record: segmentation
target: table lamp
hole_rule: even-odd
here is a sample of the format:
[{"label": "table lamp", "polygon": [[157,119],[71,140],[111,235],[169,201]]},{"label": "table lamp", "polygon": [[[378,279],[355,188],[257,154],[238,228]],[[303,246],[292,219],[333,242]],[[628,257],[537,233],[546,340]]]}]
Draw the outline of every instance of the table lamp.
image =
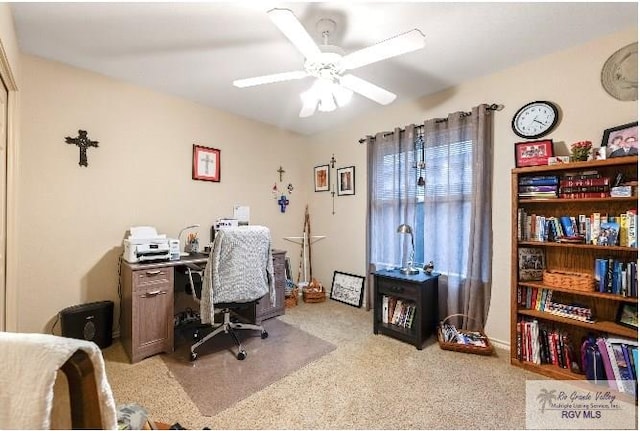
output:
[{"label": "table lamp", "polygon": [[418,274],[419,270],[413,267],[413,262],[415,251],[413,232],[411,226],[407,224],[402,224],[397,228],[397,232],[403,234],[409,234],[411,237],[411,248],[408,259],[406,263],[406,266],[400,269],[400,273],[409,275]]}]

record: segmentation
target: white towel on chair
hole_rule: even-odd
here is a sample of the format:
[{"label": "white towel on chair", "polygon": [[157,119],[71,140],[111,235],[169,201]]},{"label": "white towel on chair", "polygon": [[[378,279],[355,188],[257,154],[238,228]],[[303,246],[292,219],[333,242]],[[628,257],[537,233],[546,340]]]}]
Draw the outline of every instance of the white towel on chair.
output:
[{"label": "white towel on chair", "polygon": [[27,429],[34,430],[49,429],[53,398],[53,389],[57,374],[64,363],[78,350],[83,350],[89,355],[94,367],[104,429],[117,429],[117,414],[111,388],[106,377],[102,354],[98,346],[93,342],[42,334],[0,332],[0,430],[15,429]]},{"label": "white towel on chair", "polygon": [[236,228],[226,228],[219,231],[214,242],[213,248],[206,265],[203,277],[200,305],[201,322],[209,324],[213,323],[215,304],[235,302],[241,303],[253,301],[269,293],[272,306],[275,302],[275,295],[270,230],[263,226],[241,226]]}]

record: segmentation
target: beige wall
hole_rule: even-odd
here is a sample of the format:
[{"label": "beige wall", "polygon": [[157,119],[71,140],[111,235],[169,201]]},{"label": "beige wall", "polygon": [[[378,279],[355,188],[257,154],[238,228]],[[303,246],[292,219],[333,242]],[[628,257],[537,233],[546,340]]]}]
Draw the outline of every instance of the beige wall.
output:
[{"label": "beige wall", "polygon": [[[365,275],[365,209],[366,195],[365,148],[357,140],[366,135],[472,107],[482,102],[504,104],[504,110],[495,113],[493,298],[486,332],[500,343],[509,341],[510,238],[510,193],[508,189],[513,162],[513,143],[518,140],[509,127],[514,112],[526,102],[541,99],[552,100],[562,108],[562,121],[551,136],[557,144],[556,154],[567,154],[565,144],[587,139],[599,144],[603,129],[637,119],[637,103],[613,100],[600,86],[600,73],[603,63],[615,50],[638,39],[634,28],[479,79],[420,100],[378,108],[376,112],[335,131],[312,137],[302,137],[77,69],[27,56],[22,57],[22,131],[20,168],[19,331],[47,331],[57,311],[69,305],[102,299],[117,300],[117,259],[125,229],[132,225],[150,224],[173,237],[182,226],[195,222],[207,227],[216,218],[230,215],[233,204],[250,204],[254,223],[272,227],[275,247],[289,249],[295,272],[299,250],[281,237],[301,234],[304,206],[309,200],[313,234],[328,236],[313,246],[313,274],[329,288],[335,270]],[[356,165],[356,196],[336,197],[334,215],[330,193],[314,193],[311,176],[314,165],[327,163],[334,153],[339,167]],[[192,142],[222,149],[222,183],[195,182],[189,179]],[[296,186],[287,212],[281,215],[270,193],[279,166],[286,168],[285,180]],[[88,130],[91,139],[100,141],[100,148],[89,150],[89,168],[78,167],[78,149],[63,142],[66,135],[75,136],[79,128]]]},{"label": "beige wall", "polygon": [[[305,139],[293,134],[172,97],[122,83],[100,75],[30,56],[24,55],[22,59],[22,131],[19,185],[20,196],[19,247],[20,278],[18,284],[19,332],[48,332],[58,311],[70,305],[107,299],[117,301],[117,266],[123,238],[129,226],[149,225],[175,238],[182,227],[195,223],[200,224],[200,238],[208,242],[210,227],[218,217],[231,217],[235,204],[251,206],[251,223],[271,227],[274,248],[292,248],[282,237],[296,234],[301,228],[309,177],[304,165]],[[191,180],[192,147],[193,143],[221,149],[221,183]],[[284,181],[295,186],[287,212],[281,213],[271,192],[280,164],[286,170]],[[65,136],[76,137],[79,129],[87,130],[90,139],[99,141],[99,147],[88,149],[88,167],[80,167],[78,147],[65,143]]]},{"label": "beige wall", "polygon": [[492,298],[488,322],[486,329],[488,335],[499,342],[509,343],[510,269],[511,265],[510,214],[510,171],[514,166],[514,143],[521,140],[512,132],[510,124],[515,111],[527,102],[535,100],[549,100],[558,104],[563,114],[560,124],[550,135],[556,145],[556,155],[568,155],[567,145],[580,140],[590,140],[595,144],[601,143],[603,129],[637,120],[637,103],[616,101],[605,92],[600,83],[600,74],[603,64],[613,52],[625,45],[637,41],[637,27],[586,44],[548,56],[469,82],[436,95],[408,103],[394,105],[351,123],[347,127],[311,138],[313,145],[307,171],[316,165],[326,163],[334,152],[339,167],[356,165],[356,196],[344,196],[335,198],[336,215],[331,214],[331,196],[327,193],[313,193],[310,210],[315,234],[327,235],[327,239],[318,243],[314,251],[314,275],[330,285],[334,270],[365,275],[366,159],[365,146],[357,142],[366,135],[413,123],[421,123],[426,119],[445,116],[452,111],[467,110],[481,103],[495,103],[504,105],[504,110],[495,113],[495,138],[493,196],[493,221],[494,243]]}]

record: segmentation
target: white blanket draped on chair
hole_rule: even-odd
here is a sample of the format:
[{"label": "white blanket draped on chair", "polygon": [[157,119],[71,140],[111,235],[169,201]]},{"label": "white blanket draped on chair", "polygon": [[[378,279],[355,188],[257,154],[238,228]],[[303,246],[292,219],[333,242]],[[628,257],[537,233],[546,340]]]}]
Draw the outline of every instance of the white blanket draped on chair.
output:
[{"label": "white blanket draped on chair", "polygon": [[203,278],[200,305],[201,322],[209,324],[213,323],[215,304],[222,303],[241,303],[254,301],[269,293],[272,306],[275,302],[275,295],[270,230],[262,226],[241,226],[221,229],[216,236],[213,248],[206,265]]},{"label": "white blanket draped on chair", "polygon": [[55,381],[59,370],[76,351],[81,350],[88,354],[94,368],[98,399],[103,421],[103,429],[117,429],[117,418],[115,404],[111,388],[107,380],[102,354],[97,345],[93,342],[50,335],[31,333],[16,333],[0,332],[0,430],[15,429],[41,430],[50,428]]}]

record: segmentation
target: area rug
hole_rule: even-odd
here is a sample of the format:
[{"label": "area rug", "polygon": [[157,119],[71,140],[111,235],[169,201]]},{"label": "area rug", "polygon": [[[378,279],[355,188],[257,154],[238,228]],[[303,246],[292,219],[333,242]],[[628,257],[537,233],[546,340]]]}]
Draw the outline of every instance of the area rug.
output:
[{"label": "area rug", "polygon": [[212,416],[334,350],[336,346],[275,318],[262,322],[269,335],[267,339],[261,339],[258,331],[240,331],[239,336],[247,352],[246,360],[236,360],[236,348],[230,336],[222,334],[214,337],[199,348],[197,360],[191,362],[189,357],[191,341],[186,334],[176,336],[176,349],[173,353],[161,355],[163,360],[172,374],[204,416]]}]

